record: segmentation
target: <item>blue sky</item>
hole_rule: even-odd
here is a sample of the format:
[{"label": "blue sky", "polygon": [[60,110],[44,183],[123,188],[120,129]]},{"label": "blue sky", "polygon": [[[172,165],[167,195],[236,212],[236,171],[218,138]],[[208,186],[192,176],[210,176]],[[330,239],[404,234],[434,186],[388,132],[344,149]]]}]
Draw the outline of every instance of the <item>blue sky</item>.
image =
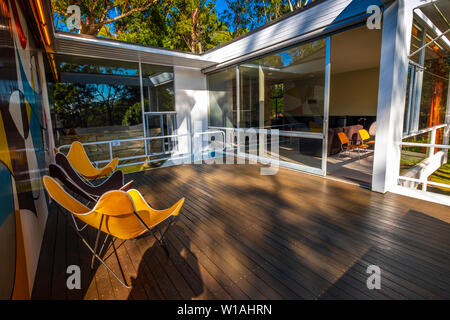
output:
[{"label": "blue sky", "polygon": [[228,7],[228,5],[225,0],[216,0],[216,9],[220,15],[221,12],[222,14],[222,11]]}]

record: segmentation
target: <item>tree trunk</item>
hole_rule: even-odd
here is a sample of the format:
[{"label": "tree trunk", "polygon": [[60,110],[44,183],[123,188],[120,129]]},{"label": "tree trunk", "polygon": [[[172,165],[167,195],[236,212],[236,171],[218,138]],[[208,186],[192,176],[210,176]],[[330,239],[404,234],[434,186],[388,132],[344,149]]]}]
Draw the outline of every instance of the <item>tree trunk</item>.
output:
[{"label": "tree trunk", "polygon": [[196,53],[197,43],[197,32],[196,27],[198,23],[198,15],[199,9],[197,8],[195,8],[192,13],[191,18],[192,27],[191,30],[191,52]]}]

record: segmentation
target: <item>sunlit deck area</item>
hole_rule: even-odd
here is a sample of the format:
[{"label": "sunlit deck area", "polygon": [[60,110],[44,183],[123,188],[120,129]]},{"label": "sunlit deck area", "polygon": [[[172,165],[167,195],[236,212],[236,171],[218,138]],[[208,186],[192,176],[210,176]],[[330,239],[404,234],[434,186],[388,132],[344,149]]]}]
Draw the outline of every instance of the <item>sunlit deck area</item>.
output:
[{"label": "sunlit deck area", "polygon": [[[148,236],[119,245],[118,252],[127,280],[134,286],[129,290],[122,286],[102,265],[90,272],[91,255],[72,229],[69,216],[56,211],[53,203],[48,218],[32,298],[37,299],[403,299],[450,299],[450,218],[448,207],[388,193],[383,195],[356,186],[284,169],[272,176],[262,176],[258,165],[182,165],[128,174],[126,178],[135,180],[135,187],[141,191],[148,202],[155,208],[166,208],[182,197],[186,198],[180,218],[166,236],[169,255]],[[72,264],[81,266],[82,275],[81,290],[68,290],[66,286],[66,267]],[[381,290],[369,290],[365,284],[369,275],[365,272],[370,264],[381,267]],[[115,271],[120,272],[111,248],[104,255]],[[90,241],[95,241],[95,229],[88,229]]]}]

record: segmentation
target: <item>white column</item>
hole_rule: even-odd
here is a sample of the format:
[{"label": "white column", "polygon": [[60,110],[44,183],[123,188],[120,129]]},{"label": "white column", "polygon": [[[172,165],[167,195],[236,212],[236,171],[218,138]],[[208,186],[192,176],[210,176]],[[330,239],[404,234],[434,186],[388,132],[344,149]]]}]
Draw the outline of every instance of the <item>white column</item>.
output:
[{"label": "white column", "polygon": [[[209,99],[207,89],[206,76],[202,73],[200,69],[179,67],[174,67],[174,81],[175,101],[177,122],[177,126],[176,130],[177,134],[193,134],[196,132],[206,131],[208,124],[208,109]],[[184,137],[179,139],[180,152],[184,153],[189,151],[189,138]],[[200,135],[198,139],[203,139]]]},{"label": "white column", "polygon": [[[444,146],[449,144],[450,128],[450,82],[448,85],[447,100],[446,109],[445,122],[448,126],[444,128],[443,141]],[[448,150],[444,150],[444,163],[447,163],[448,159]],[[450,72],[449,74],[449,80],[450,78]]]},{"label": "white column", "polygon": [[326,57],[325,74],[324,97],[324,106],[323,125],[323,129],[322,152],[322,173],[325,177],[327,174],[327,156],[328,138],[329,116],[330,89],[331,69],[331,38],[327,36],[326,43]]},{"label": "white column", "polygon": [[[265,77],[264,72],[262,68],[262,66],[259,66],[258,72],[259,90],[259,127],[260,129],[264,129],[264,121],[265,121],[264,117],[265,93]],[[265,136],[262,132],[259,135],[259,153],[258,151],[259,156],[263,157],[266,155],[265,152]]]},{"label": "white column", "polygon": [[[142,66],[140,60],[138,65],[139,69],[139,76],[140,90],[141,104],[142,122],[144,137],[145,138],[147,137],[146,124],[145,110],[144,101],[143,81],[142,70]],[[145,155],[148,155],[148,150],[147,145],[148,141],[145,140],[144,142]]]},{"label": "white column", "polygon": [[384,193],[397,184],[396,182],[400,167],[401,150],[399,145],[402,137],[407,81],[408,63],[413,15],[413,8],[421,2],[414,0],[397,0],[385,9],[383,17],[382,44],[381,54],[378,98],[376,139],[372,183],[372,190]]},{"label": "white column", "polygon": [[[424,70],[417,67],[417,71],[414,78],[414,82],[413,88],[415,88],[414,93],[412,92],[409,94],[414,94],[413,98],[412,109],[412,114],[410,131],[418,131],[419,129],[420,110],[422,91]],[[419,65],[423,67],[424,66],[426,50],[424,48],[419,54]],[[426,40],[427,28],[423,26],[423,32],[421,42],[421,46],[426,45]]]}]

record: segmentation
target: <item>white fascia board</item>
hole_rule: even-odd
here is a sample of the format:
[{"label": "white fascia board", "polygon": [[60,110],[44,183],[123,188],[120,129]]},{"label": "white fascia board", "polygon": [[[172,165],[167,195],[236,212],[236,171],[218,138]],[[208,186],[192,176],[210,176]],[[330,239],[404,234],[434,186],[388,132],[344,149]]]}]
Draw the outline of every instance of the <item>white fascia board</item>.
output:
[{"label": "white fascia board", "polygon": [[[84,37],[74,34],[56,33],[54,38],[62,40],[72,41],[88,45],[96,45],[98,46],[129,50],[138,54],[139,55],[143,55],[147,54],[155,56],[166,57],[168,61],[185,61],[184,65],[189,66],[189,61],[195,62],[197,64],[201,64],[210,65],[219,62],[203,57],[205,56],[184,52],[174,51],[161,48],[151,47],[106,39]],[[88,51],[86,56],[89,56]],[[178,63],[172,63],[175,65]]]}]

